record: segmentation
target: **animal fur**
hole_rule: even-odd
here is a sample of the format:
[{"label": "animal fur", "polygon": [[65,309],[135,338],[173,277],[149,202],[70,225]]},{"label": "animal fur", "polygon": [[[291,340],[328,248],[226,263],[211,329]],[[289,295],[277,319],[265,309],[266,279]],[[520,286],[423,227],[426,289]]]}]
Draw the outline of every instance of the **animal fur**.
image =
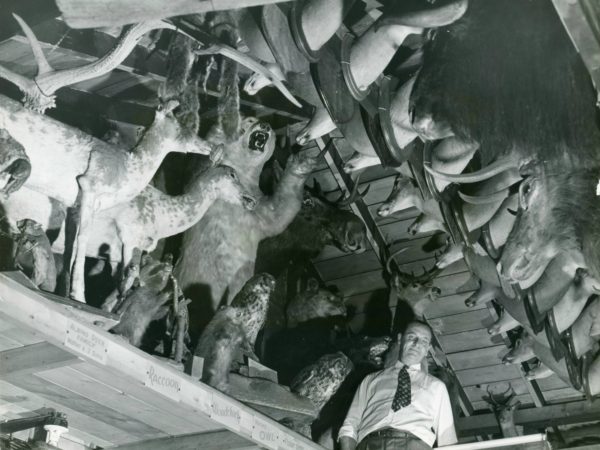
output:
[{"label": "animal fur", "polygon": [[468,10],[462,19],[449,26],[438,29],[425,47],[423,67],[411,95],[411,105],[416,115],[431,113],[435,122],[448,122],[456,135],[462,139],[479,141],[484,165],[497,155],[515,150],[522,155],[540,154],[547,158],[568,151],[575,153],[582,159],[596,158],[598,135],[595,123],[595,93],[589,76],[550,0],[486,0],[470,2]]},{"label": "animal fur", "polygon": [[167,289],[172,271],[172,265],[167,262],[161,262],[153,259],[148,255],[144,256],[140,270],[139,279],[140,286],[132,292],[115,312],[121,315],[120,322],[110,330],[115,334],[123,336],[134,346],[140,347],[143,338],[151,322],[167,312],[165,304],[173,294],[172,289]]},{"label": "animal fur", "polygon": [[250,279],[234,299],[231,305],[219,309],[201,335],[195,350],[195,355],[202,357],[204,361],[202,381],[220,390],[227,390],[229,378],[229,374],[234,358],[240,350],[244,351],[252,348],[257,335],[265,320],[269,297],[274,287],[275,281],[271,275],[261,274]]},{"label": "animal fur", "polygon": [[15,260],[18,261],[23,258],[32,259],[32,268],[31,279],[34,284],[44,290],[53,293],[56,287],[57,273],[54,258],[49,240],[40,224],[30,219],[25,219],[18,222],[17,226],[20,232],[17,242]]}]

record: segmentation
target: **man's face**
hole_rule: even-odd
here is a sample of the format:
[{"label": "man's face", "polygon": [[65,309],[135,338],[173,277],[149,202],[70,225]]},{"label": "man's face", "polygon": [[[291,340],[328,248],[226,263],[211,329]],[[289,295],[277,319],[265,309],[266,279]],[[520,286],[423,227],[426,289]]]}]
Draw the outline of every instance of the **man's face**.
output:
[{"label": "man's face", "polygon": [[409,324],[405,332],[402,337],[401,342],[400,354],[399,358],[401,362],[408,366],[420,363],[426,356],[430,347],[431,339],[432,337],[430,331],[426,326],[419,324]]}]

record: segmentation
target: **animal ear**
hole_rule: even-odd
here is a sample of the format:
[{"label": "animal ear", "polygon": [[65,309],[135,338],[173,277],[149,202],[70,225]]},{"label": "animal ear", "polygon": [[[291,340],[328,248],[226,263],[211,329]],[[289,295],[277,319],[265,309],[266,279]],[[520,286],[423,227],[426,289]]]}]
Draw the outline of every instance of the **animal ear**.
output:
[{"label": "animal ear", "polygon": [[318,292],[319,288],[319,284],[318,280],[312,277],[310,277],[307,281],[307,291],[314,292]]}]

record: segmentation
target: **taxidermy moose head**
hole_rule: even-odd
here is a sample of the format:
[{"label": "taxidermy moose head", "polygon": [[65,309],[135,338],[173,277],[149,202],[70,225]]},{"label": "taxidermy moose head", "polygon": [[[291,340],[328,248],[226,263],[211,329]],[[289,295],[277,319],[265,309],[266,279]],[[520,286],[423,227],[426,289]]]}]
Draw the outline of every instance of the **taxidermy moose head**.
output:
[{"label": "taxidermy moose head", "polygon": [[600,171],[597,167],[575,168],[556,163],[551,165],[540,162],[531,162],[521,168],[521,175],[525,177],[519,188],[519,208],[515,223],[510,233],[499,264],[499,272],[511,280],[529,284],[538,278],[552,259],[558,254],[583,255],[584,265],[588,267],[591,275],[597,279],[600,274],[600,262],[596,243],[600,232],[600,225],[597,215],[600,205],[600,198],[596,194]]}]

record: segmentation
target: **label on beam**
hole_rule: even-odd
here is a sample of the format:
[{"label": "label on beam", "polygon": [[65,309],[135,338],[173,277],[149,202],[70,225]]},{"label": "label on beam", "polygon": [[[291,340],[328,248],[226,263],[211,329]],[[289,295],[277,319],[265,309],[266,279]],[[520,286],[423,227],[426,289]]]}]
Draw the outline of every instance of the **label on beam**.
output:
[{"label": "label on beam", "polygon": [[145,380],[144,381],[144,385],[157,392],[175,401],[179,401],[181,388],[180,377],[167,370],[159,364],[154,364],[150,363],[147,367]]},{"label": "label on beam", "polygon": [[242,411],[237,405],[229,400],[225,397],[217,394],[213,394],[212,410],[210,415],[211,419],[223,424],[236,431],[240,431],[242,423]]},{"label": "label on beam", "polygon": [[279,430],[274,426],[272,424],[257,417],[254,417],[254,425],[252,431],[252,439],[264,445],[268,448],[273,449],[277,449],[279,440]]},{"label": "label on beam", "polygon": [[107,342],[104,337],[90,329],[72,320],[68,320],[64,343],[65,347],[75,351],[90,359],[105,366],[107,359]]}]

